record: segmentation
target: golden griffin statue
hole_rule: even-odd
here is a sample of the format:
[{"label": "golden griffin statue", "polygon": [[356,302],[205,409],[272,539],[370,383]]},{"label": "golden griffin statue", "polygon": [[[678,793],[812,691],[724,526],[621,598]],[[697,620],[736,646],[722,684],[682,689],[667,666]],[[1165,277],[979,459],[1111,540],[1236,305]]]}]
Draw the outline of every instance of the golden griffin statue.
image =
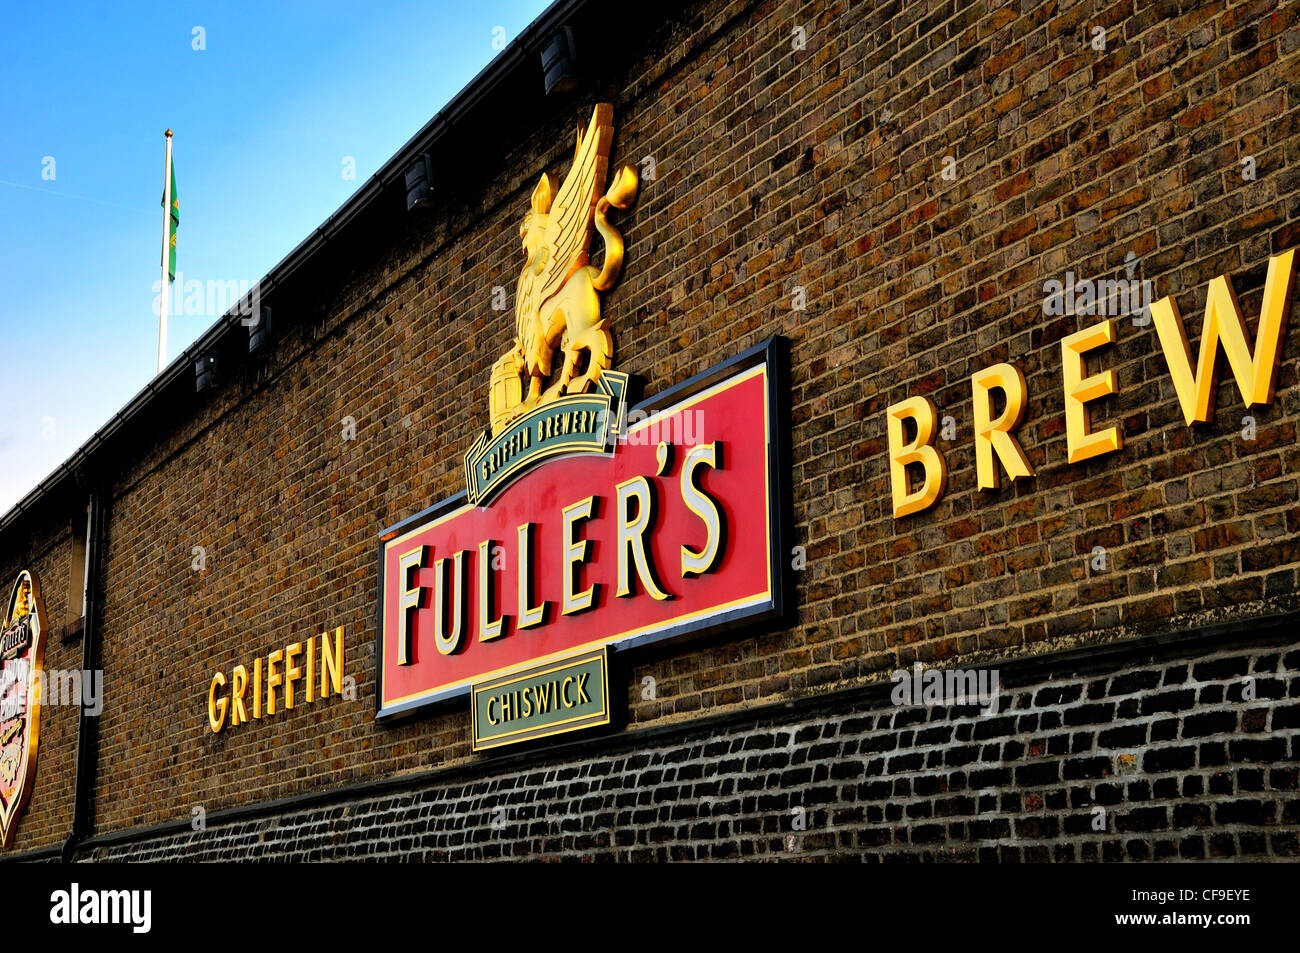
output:
[{"label": "golden griffin statue", "polygon": [[[513,347],[494,364],[489,402],[492,434],[496,435],[519,415],[567,394],[584,393],[612,363],[613,345],[607,319],[601,316],[599,294],[615,285],[621,270],[624,248],[621,234],[605,219],[610,207],[626,211],[635,199],[638,181],[635,169],[625,165],[615,175],[608,191],[603,195],[612,135],[612,105],[598,104],[584,134],[579,128],[573,165],[557,191],[553,177],[544,173],[531,196],[531,208],[521,223],[520,235],[526,259],[519,278],[516,305],[516,334]],[[588,264],[593,225],[604,242],[604,256],[601,268]],[[556,348],[563,352],[563,366],[552,378]]]}]

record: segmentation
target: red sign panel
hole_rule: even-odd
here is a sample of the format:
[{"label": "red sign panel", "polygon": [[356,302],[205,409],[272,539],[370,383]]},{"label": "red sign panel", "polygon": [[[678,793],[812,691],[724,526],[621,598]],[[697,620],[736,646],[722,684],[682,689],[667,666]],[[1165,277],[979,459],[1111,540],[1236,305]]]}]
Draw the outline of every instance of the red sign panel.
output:
[{"label": "red sign panel", "polygon": [[607,644],[620,649],[782,612],[781,441],[777,439],[779,353],[775,339],[634,409],[612,454],[580,454],[549,461],[509,486],[486,507],[471,506],[463,493],[382,533],[377,656],[380,718],[467,693],[475,682],[553,657]]}]

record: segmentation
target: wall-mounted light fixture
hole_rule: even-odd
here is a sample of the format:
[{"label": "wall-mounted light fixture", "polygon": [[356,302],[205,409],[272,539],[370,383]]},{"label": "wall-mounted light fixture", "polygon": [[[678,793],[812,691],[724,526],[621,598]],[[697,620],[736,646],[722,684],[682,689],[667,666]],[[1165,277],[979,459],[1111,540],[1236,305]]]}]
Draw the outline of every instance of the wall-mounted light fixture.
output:
[{"label": "wall-mounted light fixture", "polygon": [[261,306],[257,320],[249,325],[249,352],[254,353],[266,347],[270,342],[273,334],[272,317],[272,309],[267,306]]},{"label": "wall-mounted light fixture", "polygon": [[545,90],[546,94],[570,92],[578,86],[579,78],[573,32],[571,28],[566,26],[552,36],[543,49],[541,55]]},{"label": "wall-mounted light fixture", "polygon": [[217,356],[214,352],[202,356],[195,363],[196,385],[196,392],[203,392],[216,386],[217,364]]},{"label": "wall-mounted light fixture", "polygon": [[431,199],[431,188],[433,180],[432,159],[427,153],[419,155],[405,173],[405,181],[408,212],[416,208],[428,205]]}]

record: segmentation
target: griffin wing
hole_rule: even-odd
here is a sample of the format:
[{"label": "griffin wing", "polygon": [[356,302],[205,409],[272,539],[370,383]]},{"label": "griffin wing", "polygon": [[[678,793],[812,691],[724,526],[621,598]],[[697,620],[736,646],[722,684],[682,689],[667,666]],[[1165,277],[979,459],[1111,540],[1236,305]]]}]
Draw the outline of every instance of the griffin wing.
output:
[{"label": "griffin wing", "polygon": [[541,287],[536,299],[540,306],[561,289],[566,281],[580,268],[587,264],[595,206],[604,187],[608,162],[608,154],[612,138],[612,105],[597,104],[585,134],[579,133],[573,164],[553,201],[549,214],[545,237],[549,252],[546,266],[537,279]]}]

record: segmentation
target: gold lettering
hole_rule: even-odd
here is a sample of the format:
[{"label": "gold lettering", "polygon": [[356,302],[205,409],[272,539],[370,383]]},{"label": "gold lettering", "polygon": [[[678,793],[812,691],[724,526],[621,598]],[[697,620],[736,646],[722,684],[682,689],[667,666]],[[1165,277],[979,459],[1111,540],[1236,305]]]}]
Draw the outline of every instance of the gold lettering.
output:
[{"label": "gold lettering", "polygon": [[1122,437],[1117,427],[1113,426],[1094,433],[1090,431],[1090,413],[1086,403],[1117,392],[1116,378],[1113,370],[1085,377],[1086,370],[1084,354],[1116,340],[1116,321],[1112,318],[1065,337],[1061,342],[1067,439],[1067,460],[1072,464],[1121,449]]},{"label": "gold lettering", "polygon": [[224,724],[228,701],[225,697],[217,699],[216,694],[218,688],[226,685],[226,678],[222,672],[216,671],[210,684],[208,699],[208,706],[210,726],[213,733],[219,733]]},{"label": "gold lettering", "polygon": [[[219,697],[217,690],[227,684],[225,673],[217,672],[209,689],[209,716],[214,732],[221,730],[228,713],[231,728],[276,713],[278,695],[282,694],[281,708],[288,711],[295,707],[295,683],[304,681],[308,702],[312,701],[315,695],[316,641],[315,636],[305,642],[295,642],[253,660],[251,680],[247,668],[241,663],[231,669],[230,691],[228,697]],[[320,633],[322,662],[320,680],[320,698],[327,698],[331,688],[337,694],[341,694],[344,669],[343,627],[339,626],[335,631],[332,645],[328,633]],[[307,661],[305,669],[296,662],[305,654]],[[246,695],[251,697],[251,707],[246,702]],[[266,672],[265,683],[263,677],[264,663]]]},{"label": "gold lettering", "polygon": [[339,625],[334,632],[334,643],[332,647],[327,633],[321,633],[320,670],[320,696],[322,700],[328,698],[332,690],[334,694],[342,694],[342,680],[344,672],[344,627]]},{"label": "gold lettering", "polygon": [[1152,303],[1150,311],[1187,425],[1209,421],[1214,409],[1220,344],[1227,359],[1247,407],[1272,403],[1283,334],[1286,326],[1295,271],[1295,249],[1270,257],[1253,354],[1247,339],[1247,329],[1229,276],[1214,277],[1208,286],[1196,373],[1193,378],[1190,346],[1178,306],[1172,295]]},{"label": "gold lettering", "polygon": [[421,545],[399,556],[400,589],[397,646],[397,665],[408,665],[413,663],[412,638],[416,613],[427,606],[427,590],[415,583],[416,573],[423,567],[426,561],[428,546]]},{"label": "gold lettering", "polygon": [[562,555],[562,614],[573,614],[589,609],[594,605],[595,597],[599,584],[594,583],[582,592],[577,591],[582,563],[588,559],[592,543],[590,539],[574,539],[580,521],[595,518],[598,512],[598,498],[591,496],[563,508]]},{"label": "gold lettering", "polygon": [[726,530],[725,518],[718,503],[707,495],[697,483],[695,472],[700,466],[721,469],[722,446],[719,441],[693,446],[686,454],[681,473],[681,492],[684,503],[705,525],[706,537],[703,547],[696,551],[683,544],[681,548],[681,574],[683,578],[702,575],[713,571],[720,561]]},{"label": "gold lettering", "polygon": [[536,605],[532,604],[535,592],[532,568],[533,564],[532,554],[534,523],[522,523],[518,528],[518,600],[519,614],[517,626],[521,630],[545,624],[548,613],[549,605],[545,600]]},{"label": "gold lettering", "polygon": [[[1026,384],[1022,373],[1018,368],[1006,363],[1001,363],[972,374],[974,406],[977,485],[979,489],[997,489],[999,485],[999,471],[995,462],[995,455],[1013,482],[1017,479],[1032,476],[1033,472],[1020,445],[1012,433],[1022,422],[1026,406]],[[1007,405],[997,420],[992,420],[993,405],[992,394],[993,389],[1003,390]]]},{"label": "gold lettering", "polygon": [[253,717],[260,720],[262,716],[262,695],[261,691],[262,681],[262,660],[260,657],[254,660],[252,692],[253,704]]},{"label": "gold lettering", "polygon": [[315,637],[308,639],[306,646],[306,671],[305,676],[306,698],[307,702],[314,702],[315,686]]},{"label": "gold lettering", "polygon": [[495,601],[496,583],[496,573],[491,566],[491,553],[496,541],[488,539],[480,542],[478,549],[478,584],[477,591],[479,611],[479,642],[486,642],[502,637],[505,633],[505,614],[493,619],[491,615]]},{"label": "gold lettering", "polygon": [[244,665],[238,664],[232,669],[231,718],[231,724],[233,728],[250,720],[244,703],[244,694],[248,685],[248,674]]},{"label": "gold lettering", "polygon": [[[941,453],[931,445],[936,423],[936,410],[927,397],[917,396],[887,407],[887,430],[890,458],[893,516],[897,519],[923,510],[934,504],[942,495],[946,486],[946,463]],[[912,464],[920,464],[924,470],[924,479],[916,492],[911,492],[907,467]],[[914,420],[917,427],[916,439],[906,444],[903,422],[908,419]]]},{"label": "gold lettering", "polygon": [[[459,551],[452,557],[451,582],[447,580],[447,559],[435,559],[434,623],[435,645],[441,655],[451,655],[459,651],[463,637],[467,629],[468,577],[464,570],[464,551]],[[446,623],[448,615],[451,619],[449,632]],[[454,606],[448,607],[449,598],[454,601]]]},{"label": "gold lettering", "polygon": [[303,652],[301,642],[296,642],[287,646],[284,651],[285,670],[284,675],[284,708],[290,710],[294,708],[294,700],[293,681],[302,677],[302,670],[294,662],[295,657]]},{"label": "gold lettering", "polygon": [[[655,599],[661,601],[671,599],[672,595],[664,590],[660,584],[651,558],[646,549],[646,537],[655,522],[656,500],[653,486],[646,477],[640,476],[619,484],[617,488],[618,529],[617,534],[617,597],[628,597],[634,595],[630,570],[633,566],[643,588]],[[636,518],[630,514],[630,504],[636,502]]]},{"label": "gold lettering", "polygon": [[283,660],[283,650],[277,648],[267,656],[266,697],[266,712],[268,716],[274,715],[276,710],[275,696],[276,697],[275,689],[282,684],[282,677],[275,667]]}]

